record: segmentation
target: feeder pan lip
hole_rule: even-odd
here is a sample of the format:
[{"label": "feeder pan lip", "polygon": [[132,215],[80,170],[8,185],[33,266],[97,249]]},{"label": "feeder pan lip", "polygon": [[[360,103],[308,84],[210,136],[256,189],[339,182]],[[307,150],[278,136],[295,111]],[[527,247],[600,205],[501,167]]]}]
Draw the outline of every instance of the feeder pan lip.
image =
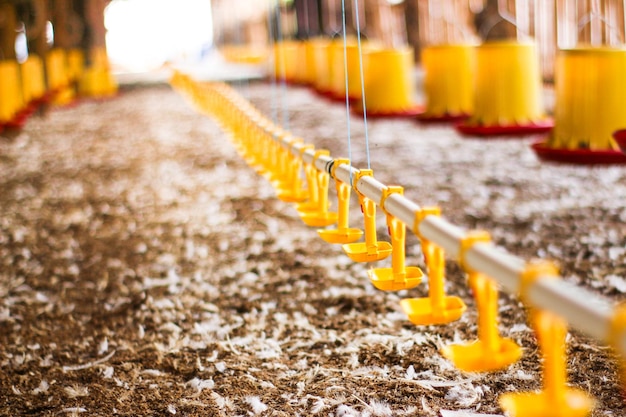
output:
[{"label": "feeder pan lip", "polygon": [[[392,119],[413,118],[419,115],[424,113],[424,106],[420,105],[415,105],[407,109],[403,110],[381,111],[367,110],[367,117],[374,119]],[[364,113],[361,106],[355,107],[352,108],[352,112],[357,115],[362,116]]]},{"label": "feeder pan lip", "polygon": [[446,113],[438,115],[434,114],[429,114],[428,112],[424,112],[424,113],[417,115],[417,119],[420,123],[427,124],[449,123],[460,122],[470,117],[470,115],[465,113],[461,113],[455,114]]},{"label": "feeder pan lip", "polygon": [[615,141],[620,148],[622,153],[626,154],[626,129],[620,129],[613,133],[613,137]]},{"label": "feeder pan lip", "polygon": [[498,136],[519,136],[532,134],[547,133],[554,127],[554,121],[550,118],[546,118],[537,122],[525,124],[499,125],[491,125],[487,126],[472,124],[467,121],[456,124],[455,129],[464,136],[477,136],[481,137]]},{"label": "feeder pan lip", "polygon": [[547,146],[545,139],[532,144],[531,147],[539,159],[546,162],[551,162],[571,164],[582,165],[609,165],[626,164],[626,155],[620,151],[612,150],[569,149],[551,148]]},{"label": "feeder pan lip", "polygon": [[[335,92],[330,92],[329,94],[329,98],[333,101],[337,102],[341,102],[345,103],[346,99],[346,97],[345,93],[340,94]],[[348,95],[348,98],[349,102],[356,102],[361,99],[361,97],[356,95],[352,95],[352,96]]]}]

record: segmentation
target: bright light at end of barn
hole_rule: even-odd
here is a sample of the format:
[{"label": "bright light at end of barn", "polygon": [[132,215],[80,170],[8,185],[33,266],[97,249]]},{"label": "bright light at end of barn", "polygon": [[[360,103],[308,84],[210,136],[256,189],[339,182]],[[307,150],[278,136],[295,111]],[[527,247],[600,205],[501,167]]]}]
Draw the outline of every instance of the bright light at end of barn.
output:
[{"label": "bright light at end of barn", "polygon": [[200,60],[210,49],[213,42],[213,31],[211,5],[210,1],[202,0],[113,0],[105,11],[105,23],[107,30],[107,48],[110,60],[115,69],[124,72],[138,72],[154,70],[169,61],[179,61]]}]

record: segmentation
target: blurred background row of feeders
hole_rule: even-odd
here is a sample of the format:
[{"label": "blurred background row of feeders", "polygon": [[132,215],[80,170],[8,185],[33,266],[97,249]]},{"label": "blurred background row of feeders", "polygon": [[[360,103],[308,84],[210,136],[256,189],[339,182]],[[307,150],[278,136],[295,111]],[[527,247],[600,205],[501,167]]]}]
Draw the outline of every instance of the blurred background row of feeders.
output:
[{"label": "blurred background row of feeders", "polygon": [[[626,158],[620,151],[618,144],[626,130],[626,76],[626,0],[360,0],[293,0],[273,2],[266,23],[273,53],[266,54],[271,77],[291,83],[309,85],[322,95],[341,101],[351,100],[353,112],[362,113],[364,104],[368,117],[414,117],[424,122],[453,122],[456,129],[464,135],[498,138],[534,134],[543,136],[532,146],[542,160],[587,164],[626,163]],[[231,45],[226,49],[231,60],[250,60],[251,52]],[[423,98],[418,94],[417,83],[423,79]],[[254,57],[262,58],[257,46]],[[346,11],[344,32],[342,8]]]},{"label": "blurred background row of feeders", "polygon": [[112,96],[117,92],[117,84],[111,71],[106,51],[104,15],[108,0],[0,0],[0,132],[6,129],[19,129],[34,111],[44,105],[68,105],[79,97],[100,98]]}]

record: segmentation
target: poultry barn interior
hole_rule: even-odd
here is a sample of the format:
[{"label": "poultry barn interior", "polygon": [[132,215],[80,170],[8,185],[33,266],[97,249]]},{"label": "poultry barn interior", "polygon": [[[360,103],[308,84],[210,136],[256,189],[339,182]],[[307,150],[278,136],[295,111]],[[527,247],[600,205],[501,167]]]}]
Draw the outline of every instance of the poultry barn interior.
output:
[{"label": "poultry barn interior", "polygon": [[0,415],[256,416],[339,416],[525,417],[624,416],[626,333],[626,0],[0,0]]}]

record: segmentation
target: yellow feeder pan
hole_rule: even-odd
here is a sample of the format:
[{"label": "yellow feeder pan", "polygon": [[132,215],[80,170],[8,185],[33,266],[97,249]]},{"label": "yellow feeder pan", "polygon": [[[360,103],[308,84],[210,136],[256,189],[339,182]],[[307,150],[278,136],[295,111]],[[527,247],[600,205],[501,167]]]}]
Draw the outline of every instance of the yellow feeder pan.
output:
[{"label": "yellow feeder pan", "polygon": [[315,210],[301,214],[301,219],[306,225],[314,227],[322,227],[331,225],[337,223],[338,217],[337,212],[328,212],[328,198],[329,174],[326,172],[316,171],[316,175],[318,191],[318,204]]},{"label": "yellow feeder pan", "polygon": [[[421,269],[417,267],[405,267],[405,247],[406,225],[386,211],[388,229],[391,237],[392,253],[392,264],[391,268],[375,268],[368,271],[369,278],[373,285],[378,289],[385,291],[398,291],[413,288],[420,284],[423,276]],[[384,201],[393,193],[403,193],[402,187],[389,187],[383,191],[383,196],[381,200],[381,204],[384,211]]]},{"label": "yellow feeder pan", "polygon": [[[414,97],[415,91],[413,50],[408,47],[402,48],[369,48],[363,51],[365,105],[368,117],[414,117],[423,112],[423,107],[414,103]],[[363,105],[357,102],[353,108],[356,113],[363,114]]]},{"label": "yellow feeder pan", "polygon": [[444,347],[442,351],[443,356],[451,360],[458,369],[467,372],[486,372],[500,370],[519,360],[522,354],[522,350],[513,340],[500,337],[497,327],[498,291],[493,281],[479,273],[471,272],[469,276],[469,283],[476,299],[478,311],[478,340],[469,344],[459,345],[452,345]]},{"label": "yellow feeder pan", "polygon": [[267,50],[262,47],[250,45],[225,45],[219,49],[225,60],[229,62],[243,64],[250,64],[254,65],[261,64],[267,59]]},{"label": "yellow feeder pan", "polygon": [[359,48],[355,40],[347,39],[344,52],[344,45],[343,41],[336,41],[331,48],[331,56],[333,71],[331,94],[331,98],[338,101],[346,101],[346,63],[347,69],[348,99],[352,101],[360,99],[362,94],[361,87],[361,74]]},{"label": "yellow feeder pan", "polygon": [[587,394],[580,390],[566,387],[566,355],[565,340],[567,333],[566,323],[561,319],[550,313],[543,311],[533,312],[532,320],[543,357],[543,390],[538,392],[520,393],[510,393],[501,396],[499,401],[502,408],[510,417],[582,417],[589,416],[594,406],[594,401]]},{"label": "yellow feeder pan", "polygon": [[313,52],[313,64],[315,73],[314,88],[320,95],[328,96],[332,90],[333,71],[336,69],[331,64],[331,44],[338,42],[326,39],[314,39],[310,41]]},{"label": "yellow feeder pan", "polygon": [[333,166],[333,177],[335,177],[335,181],[338,203],[338,216],[336,229],[326,229],[318,230],[319,236],[325,241],[332,244],[344,244],[356,242],[363,235],[363,231],[357,228],[349,228],[349,205],[351,186],[338,180],[334,173],[337,167],[342,164],[349,164],[349,160],[345,159],[335,159]]},{"label": "yellow feeder pan", "polygon": [[357,192],[359,199],[360,206],[364,216],[364,224],[365,242],[359,242],[344,244],[342,248],[347,256],[355,262],[372,262],[381,260],[392,254],[392,245],[388,242],[377,240],[376,227],[376,206],[374,202],[358,191],[356,185],[362,176],[373,176],[372,170],[362,169],[353,177],[353,187]]},{"label": "yellow feeder pan", "polygon": [[463,44],[447,44],[443,45],[429,46],[422,49],[421,60],[425,72],[424,81],[424,92],[426,97],[425,112],[417,116],[419,120],[425,122],[437,122],[458,121],[469,117],[473,110],[473,83],[475,72],[475,45]]},{"label": "yellow feeder pan", "polygon": [[553,126],[553,121],[545,115],[542,94],[542,85],[537,53],[533,42],[524,42],[501,41],[484,43],[476,48],[476,79],[473,114],[470,118],[456,126],[460,133],[473,136],[517,135],[548,132]]},{"label": "yellow feeder pan", "polygon": [[315,50],[314,46],[315,40],[309,39],[304,42],[305,55],[306,61],[306,65],[304,68],[304,84],[314,86],[316,79]]},{"label": "yellow feeder pan", "polygon": [[298,61],[299,56],[298,53],[298,42],[294,41],[284,41],[278,42],[274,45],[274,69],[277,79],[284,80],[288,82],[293,82],[297,79]]},{"label": "yellow feeder pan", "polygon": [[296,44],[296,64],[293,78],[292,82],[299,85],[307,85],[308,83],[309,70],[310,64],[308,60],[309,58],[309,54],[307,54],[307,47],[305,41],[298,41]]},{"label": "yellow feeder pan", "polygon": [[445,262],[443,249],[422,238],[421,242],[427,266],[429,282],[429,296],[426,298],[404,299],[399,303],[411,322],[417,325],[422,325],[445,324],[458,320],[466,310],[466,306],[462,300],[458,297],[445,295],[444,286],[444,278]]},{"label": "yellow feeder pan", "polygon": [[24,100],[28,105],[36,107],[38,105],[45,99],[46,91],[43,62],[41,58],[35,55],[30,55],[27,59],[21,66],[22,91]]},{"label": "yellow feeder pan", "polygon": [[83,51],[79,49],[72,49],[67,52],[67,76],[71,83],[80,80],[81,76],[82,76],[85,69],[85,57]]},{"label": "yellow feeder pan", "polygon": [[555,70],[555,127],[549,138],[532,146],[541,160],[582,164],[626,164],[626,158],[619,150],[612,136],[615,131],[626,127],[626,84],[623,79],[626,72],[626,49],[606,47],[587,47],[557,51]]},{"label": "yellow feeder pan", "polygon": [[57,48],[48,52],[45,62],[46,64],[47,84],[50,91],[52,103],[58,105],[66,105],[72,102],[75,97],[75,93],[70,84],[70,80],[67,65],[67,56],[64,50]]},{"label": "yellow feeder pan", "polygon": [[287,180],[277,191],[278,198],[283,201],[292,203],[301,202],[305,200],[307,196],[306,192],[302,189],[302,182],[300,178],[300,172],[302,168],[302,160],[299,158],[289,154],[287,162]]},{"label": "yellow feeder pan", "polygon": [[20,90],[20,69],[18,63],[12,60],[4,60],[0,62],[0,131],[4,128],[18,128],[22,126],[25,120],[21,117],[20,113],[24,106],[23,102],[22,93]]},{"label": "yellow feeder pan", "polygon": [[80,93],[84,96],[95,98],[105,98],[113,96],[117,93],[118,87],[115,78],[111,72],[107,54],[105,48],[95,48],[90,52],[91,60],[91,64],[89,68],[83,69],[80,79],[79,89]]}]

